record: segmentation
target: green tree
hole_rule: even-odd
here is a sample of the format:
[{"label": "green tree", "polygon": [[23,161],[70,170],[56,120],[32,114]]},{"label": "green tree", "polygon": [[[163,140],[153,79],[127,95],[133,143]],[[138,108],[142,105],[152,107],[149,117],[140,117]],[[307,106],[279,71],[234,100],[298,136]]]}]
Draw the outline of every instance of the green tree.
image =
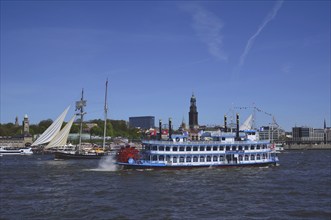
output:
[{"label": "green tree", "polygon": [[[140,134],[138,129],[133,129],[129,128],[126,121],[122,120],[107,120],[106,127],[107,125],[106,136],[116,137],[120,136],[123,137],[127,137],[131,139],[139,139],[141,134]],[[0,136],[16,136],[22,134],[22,126],[16,126],[12,123],[5,124],[0,124]],[[43,120],[38,123],[39,124],[30,125],[30,134],[34,135],[43,133],[53,122],[51,119]],[[89,121],[98,125],[90,129],[90,135],[97,135],[102,137],[104,133],[104,120],[98,119]],[[71,128],[70,133],[79,133],[80,129],[80,124],[76,121]],[[86,124],[84,124],[83,129],[86,128]],[[61,126],[64,127],[66,123]]]},{"label": "green tree", "polygon": [[40,132],[40,134],[44,132],[53,122],[53,120],[49,119],[45,120],[43,120],[39,122],[38,127],[39,125],[38,132],[39,134]]},{"label": "green tree", "polygon": [[8,123],[6,124],[0,124],[0,136],[18,136],[22,134],[22,127],[20,126],[16,126],[12,123]]},{"label": "green tree", "polygon": [[[106,129],[106,136],[108,136],[113,137],[114,135],[114,131],[113,126],[110,120],[107,120],[106,127],[107,131]],[[104,128],[104,125],[103,126]]]},{"label": "green tree", "polygon": [[96,136],[103,136],[103,132],[102,128],[98,126],[95,126],[91,128],[90,133],[91,135]]},{"label": "green tree", "polygon": [[73,124],[71,128],[70,133],[79,133],[80,129],[80,125],[78,124]]}]

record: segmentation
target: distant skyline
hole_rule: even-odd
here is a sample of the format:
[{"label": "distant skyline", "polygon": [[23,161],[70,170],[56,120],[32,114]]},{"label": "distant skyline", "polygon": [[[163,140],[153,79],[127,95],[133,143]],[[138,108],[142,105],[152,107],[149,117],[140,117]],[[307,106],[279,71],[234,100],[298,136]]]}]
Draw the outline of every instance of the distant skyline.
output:
[{"label": "distant skyline", "polygon": [[85,120],[103,119],[105,83],[108,77],[108,118],[128,121],[129,117],[150,115],[155,117],[156,125],[160,118],[165,123],[170,116],[176,129],[184,119],[187,125],[191,94],[195,94],[200,125],[223,125],[224,114],[228,114],[228,121],[237,111],[241,116],[241,123],[253,112],[253,106],[261,110],[256,112],[256,125],[261,126],[270,125],[273,116],[283,130],[290,131],[293,126],[303,126],[322,128],[326,119],[327,127],[331,127],[330,24],[330,1],[11,1],[1,0],[0,65],[0,102],[0,123],[14,123],[17,116],[21,122],[25,114],[29,116],[30,124],[36,124],[45,119],[55,119],[67,106],[71,105],[66,122],[75,111],[75,101],[79,101],[82,87],[87,103]]}]

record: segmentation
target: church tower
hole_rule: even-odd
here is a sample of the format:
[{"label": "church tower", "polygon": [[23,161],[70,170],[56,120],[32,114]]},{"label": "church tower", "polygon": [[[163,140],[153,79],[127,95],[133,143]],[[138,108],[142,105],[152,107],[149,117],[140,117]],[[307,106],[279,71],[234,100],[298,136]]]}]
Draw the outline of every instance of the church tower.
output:
[{"label": "church tower", "polygon": [[196,103],[196,99],[193,93],[192,96],[190,100],[190,104],[189,119],[189,125],[190,129],[197,129],[198,127],[198,115]]},{"label": "church tower", "polygon": [[15,120],[15,127],[19,127],[18,115],[17,117],[16,115]]},{"label": "church tower", "polygon": [[24,135],[28,135],[29,133],[29,120],[27,114],[25,114],[23,122],[23,133]]}]

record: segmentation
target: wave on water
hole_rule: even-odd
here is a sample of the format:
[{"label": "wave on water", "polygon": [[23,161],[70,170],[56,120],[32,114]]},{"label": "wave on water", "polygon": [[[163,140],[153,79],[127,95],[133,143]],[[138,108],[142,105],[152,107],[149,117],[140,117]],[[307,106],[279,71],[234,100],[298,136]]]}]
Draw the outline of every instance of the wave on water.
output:
[{"label": "wave on water", "polygon": [[119,166],[116,164],[115,163],[115,158],[112,156],[106,156],[102,158],[101,158],[100,162],[99,160],[98,168],[93,169],[89,169],[89,171],[117,171],[119,170]]}]

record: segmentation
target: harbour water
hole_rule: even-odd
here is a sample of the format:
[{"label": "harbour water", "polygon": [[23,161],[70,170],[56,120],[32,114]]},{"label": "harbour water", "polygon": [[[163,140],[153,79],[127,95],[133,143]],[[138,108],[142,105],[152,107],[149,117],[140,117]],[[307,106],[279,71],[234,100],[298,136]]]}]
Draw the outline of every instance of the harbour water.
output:
[{"label": "harbour water", "polygon": [[331,219],[331,150],[312,151],[287,151],[279,155],[280,166],[270,167],[251,167],[218,169],[209,168],[186,170],[146,171],[119,171],[112,163],[111,157],[101,161],[95,160],[80,160],[54,161],[52,155],[10,156],[0,157],[0,219]]}]

